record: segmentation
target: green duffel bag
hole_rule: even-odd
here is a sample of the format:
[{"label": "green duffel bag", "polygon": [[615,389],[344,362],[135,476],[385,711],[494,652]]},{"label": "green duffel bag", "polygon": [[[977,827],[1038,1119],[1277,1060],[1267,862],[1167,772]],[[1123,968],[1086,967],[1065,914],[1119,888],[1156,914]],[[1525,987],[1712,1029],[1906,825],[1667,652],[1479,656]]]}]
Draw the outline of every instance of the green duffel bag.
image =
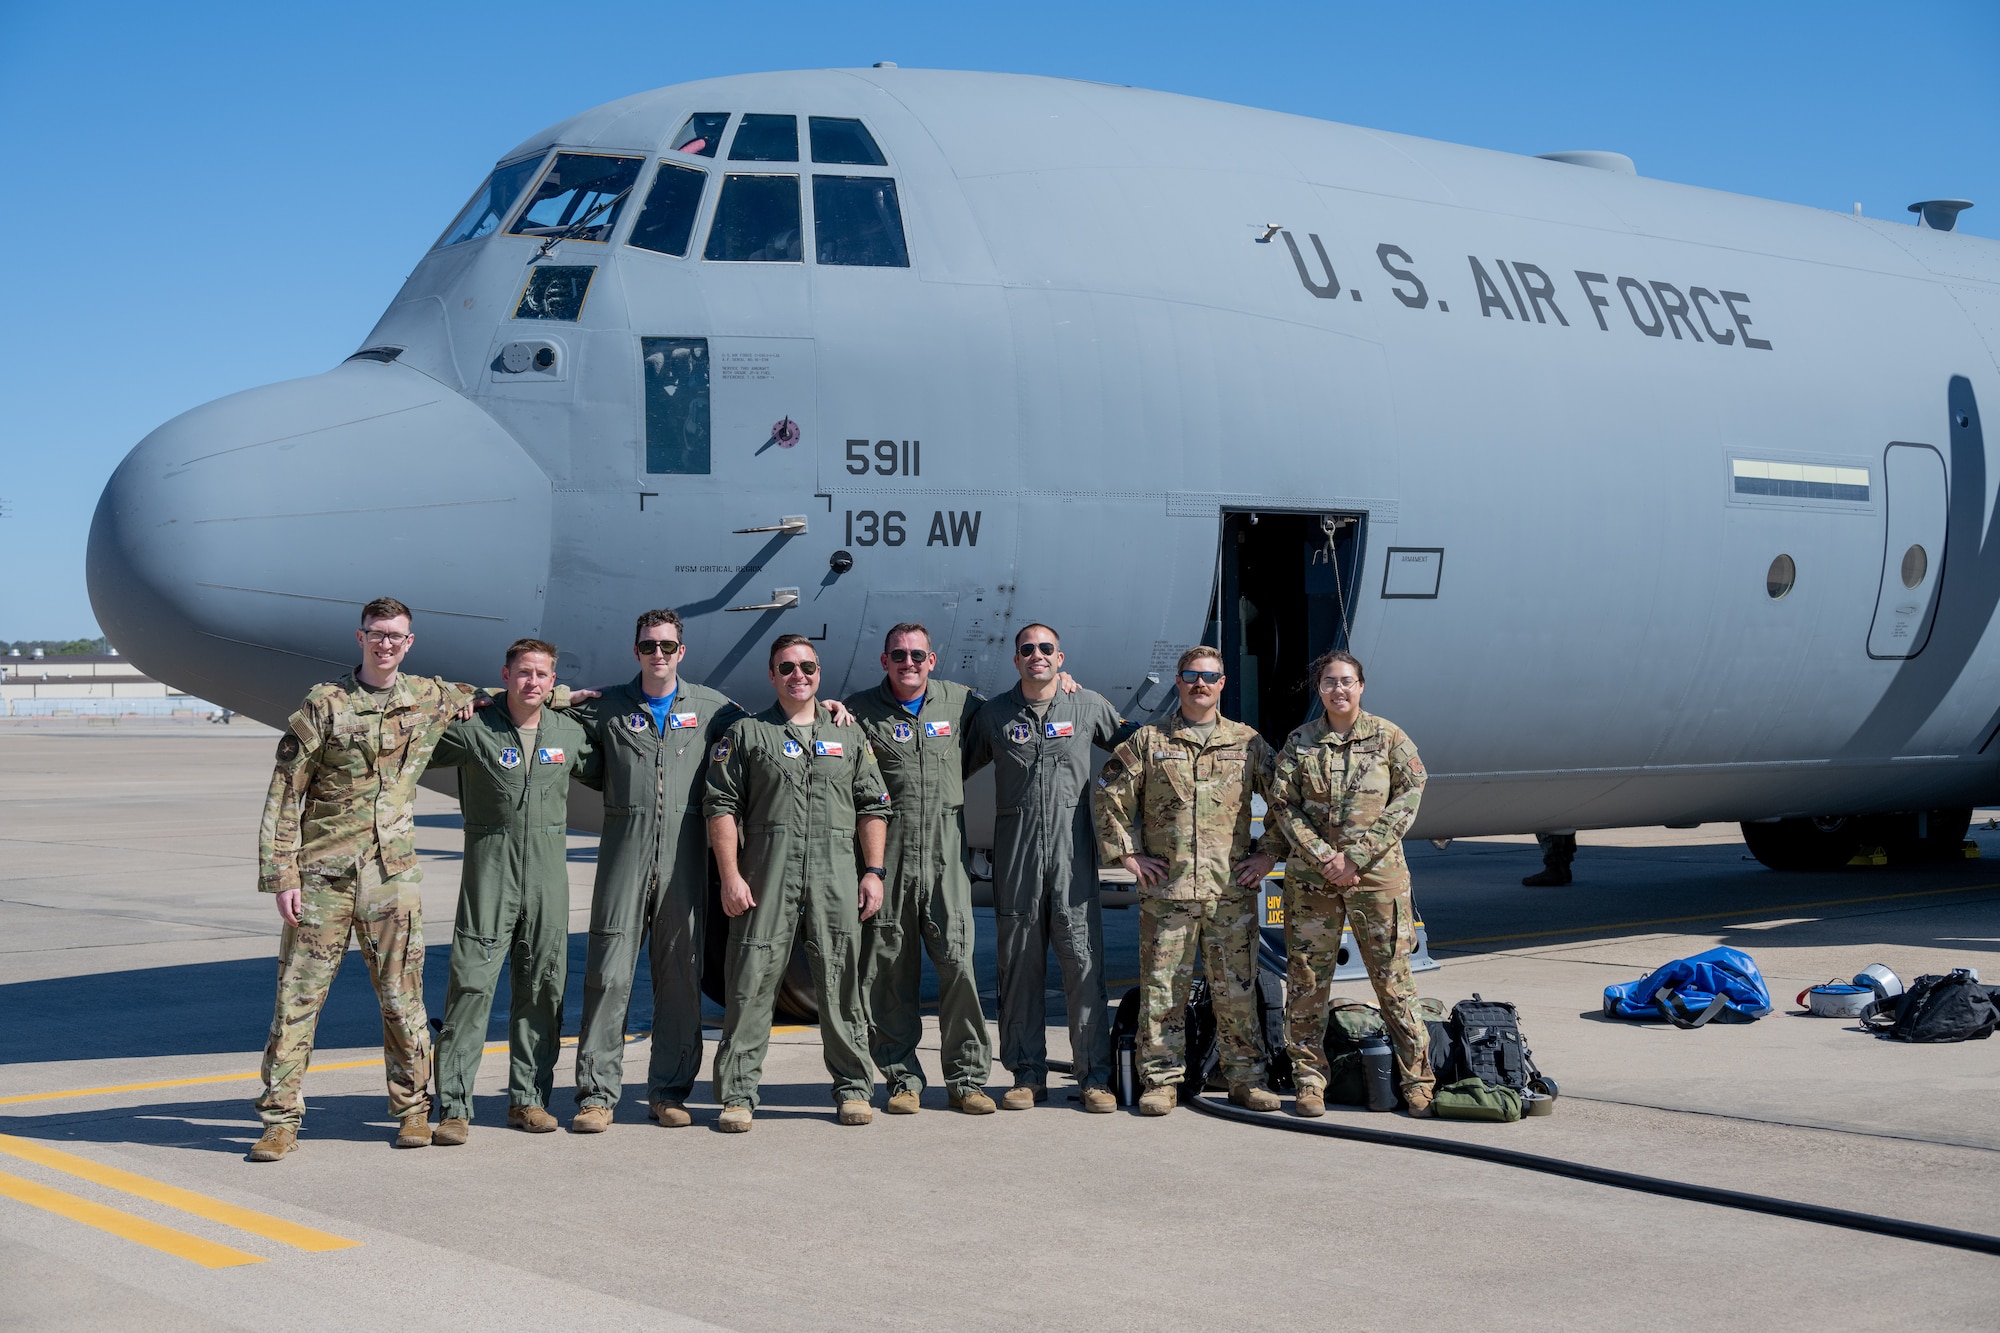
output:
[{"label": "green duffel bag", "polygon": [[1477,1077],[1468,1077],[1439,1087],[1435,1091],[1434,1111],[1438,1118],[1496,1122],[1516,1122],[1524,1115],[1520,1093],[1506,1086],[1490,1084]]}]

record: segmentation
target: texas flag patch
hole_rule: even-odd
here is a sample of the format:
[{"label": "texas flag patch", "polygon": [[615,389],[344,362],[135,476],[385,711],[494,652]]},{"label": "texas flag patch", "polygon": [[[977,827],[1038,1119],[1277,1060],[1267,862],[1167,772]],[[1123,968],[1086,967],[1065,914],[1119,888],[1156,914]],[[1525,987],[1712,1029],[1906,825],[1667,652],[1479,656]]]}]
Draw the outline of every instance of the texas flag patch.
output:
[{"label": "texas flag patch", "polygon": [[561,748],[553,748],[546,747],[537,749],[537,763],[547,765],[562,764],[565,760],[565,750]]},{"label": "texas flag patch", "polygon": [[668,713],[668,729],[684,729],[693,728],[697,725],[698,719],[697,714],[693,712],[685,713]]},{"label": "texas flag patch", "polygon": [[1069,738],[1074,736],[1074,727],[1072,722],[1066,721],[1046,721],[1045,726],[1045,737],[1050,738]]},{"label": "texas flag patch", "polygon": [[950,721],[928,721],[923,724],[926,737],[934,738],[941,737],[948,737],[952,735],[952,727]]},{"label": "texas flag patch", "polygon": [[813,749],[816,756],[831,757],[841,757],[843,753],[843,743],[836,741],[815,741]]}]

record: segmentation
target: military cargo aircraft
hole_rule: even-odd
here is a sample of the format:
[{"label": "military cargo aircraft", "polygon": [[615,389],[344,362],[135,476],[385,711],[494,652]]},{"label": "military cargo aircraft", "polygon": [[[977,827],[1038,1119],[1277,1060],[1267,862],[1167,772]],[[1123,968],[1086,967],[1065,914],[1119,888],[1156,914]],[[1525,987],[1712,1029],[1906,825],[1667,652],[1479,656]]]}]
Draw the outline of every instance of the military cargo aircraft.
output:
[{"label": "military cargo aircraft", "polygon": [[1014,628],[1033,618],[1058,627],[1073,671],[1135,715],[1163,709],[1180,649],[1216,640],[1229,660],[1228,709],[1277,739],[1305,716],[1309,656],[1344,643],[1368,664],[1370,705],[1416,737],[1433,774],[1416,836],[1735,820],[1770,866],[1839,865],[1863,839],[1955,853],[1973,805],[2000,795],[2000,529],[1979,404],[2000,401],[2000,245],[1951,230],[1964,201],[1925,200],[1913,226],[1647,179],[1612,151],[1518,156],[1148,91],[1060,79],[881,68],[724,77],[631,96],[564,121],[504,154],[346,363],[190,410],[141,440],[105,487],[88,546],[91,599],[109,638],[156,677],[276,724],[310,683],[341,671],[359,605],[387,592],[417,607],[418,670],[485,681],[515,636],[552,638],[572,683],[626,679],[633,613],[671,604],[688,616],[689,674],[759,704],[766,643],[782,631],[809,634],[837,691],[872,683],[885,627],[909,619],[931,627],[945,676],[1003,689]]}]

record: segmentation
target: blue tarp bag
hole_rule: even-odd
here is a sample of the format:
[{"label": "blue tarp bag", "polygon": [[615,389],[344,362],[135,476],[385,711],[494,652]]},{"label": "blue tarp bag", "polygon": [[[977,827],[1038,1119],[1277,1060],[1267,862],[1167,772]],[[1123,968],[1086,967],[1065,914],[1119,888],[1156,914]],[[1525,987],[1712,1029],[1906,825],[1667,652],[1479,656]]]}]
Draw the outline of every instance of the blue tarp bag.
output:
[{"label": "blue tarp bag", "polygon": [[1720,947],[1669,963],[1641,980],[1605,988],[1603,1010],[1606,1016],[1639,1021],[1668,1021],[1680,1028],[1697,1028],[1710,1021],[1749,1022],[1771,1011],[1770,993],[1753,958],[1739,950]]}]

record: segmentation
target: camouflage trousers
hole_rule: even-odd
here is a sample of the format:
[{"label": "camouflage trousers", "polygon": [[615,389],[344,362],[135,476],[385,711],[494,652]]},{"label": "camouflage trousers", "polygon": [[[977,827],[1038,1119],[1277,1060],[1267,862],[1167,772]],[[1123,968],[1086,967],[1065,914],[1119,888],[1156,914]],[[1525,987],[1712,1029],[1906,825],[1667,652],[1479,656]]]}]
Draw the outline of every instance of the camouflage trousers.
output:
[{"label": "camouflage trousers", "polygon": [[300,1125],[305,1110],[301,1084],[311,1058],[317,1022],[352,935],[357,939],[382,1011],[390,1116],[397,1118],[428,1109],[431,1053],[423,995],[422,911],[418,888],[422,873],[417,867],[385,879],[378,865],[369,862],[358,875],[323,881],[308,879],[301,894],[298,926],[286,926],[280,942],[276,1007],[262,1063],[263,1093],[255,1107],[265,1125]]},{"label": "camouflage trousers", "polygon": [[1428,1097],[1436,1082],[1427,1062],[1428,1032],[1416,1007],[1417,993],[1408,962],[1415,946],[1414,914],[1408,876],[1400,876],[1401,883],[1338,889],[1287,881],[1284,892],[1288,957],[1286,1023],[1287,1046],[1300,1087],[1312,1082],[1324,1088],[1330,1077],[1324,1042],[1344,920],[1352,929],[1354,941],[1378,997],[1381,1013],[1394,1051],[1398,1084],[1407,1098],[1413,1089]]},{"label": "camouflage trousers", "polygon": [[1257,1029],[1255,987],[1259,895],[1245,892],[1209,901],[1142,898],[1140,902],[1140,996],[1136,1056],[1143,1085],[1151,1087],[1181,1084],[1186,1072],[1186,1007],[1199,952],[1213,1000],[1222,1073],[1231,1085],[1261,1085],[1266,1074]]}]

